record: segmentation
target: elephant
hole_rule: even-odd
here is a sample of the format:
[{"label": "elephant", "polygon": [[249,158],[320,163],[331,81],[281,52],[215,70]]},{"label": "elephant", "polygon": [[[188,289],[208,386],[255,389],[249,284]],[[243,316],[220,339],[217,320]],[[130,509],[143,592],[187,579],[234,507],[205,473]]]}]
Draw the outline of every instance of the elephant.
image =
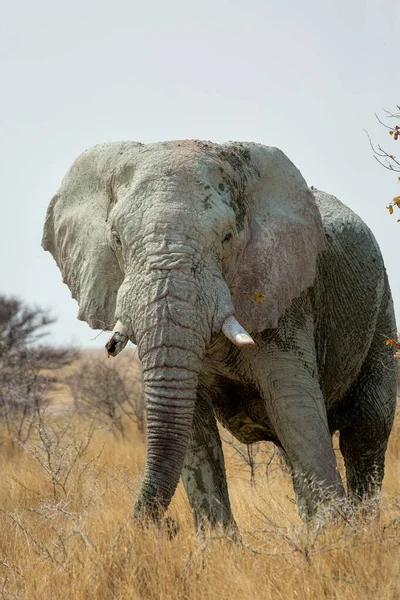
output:
[{"label": "elephant", "polygon": [[[299,510],[306,519],[316,514],[321,506],[342,502],[350,507],[379,496],[384,472],[385,454],[396,408],[396,364],[387,341],[397,334],[390,287],[380,250],[368,226],[351,210],[330,194],[309,188],[300,172],[281,150],[255,143],[184,140],[146,144],[128,141],[100,144],[82,153],[72,165],[47,209],[42,246],[51,252],[79,308],[78,318],[95,328],[114,332],[106,348],[115,356],[130,339],[137,346],[142,366],[147,411],[147,452],[145,470],[133,511],[134,517],[162,522],[181,476],[198,530],[208,526],[238,531],[230,504],[218,421],[242,443],[271,441],[281,449],[290,471]],[[347,494],[339,472],[332,442],[333,432],[338,432],[346,470]]]}]

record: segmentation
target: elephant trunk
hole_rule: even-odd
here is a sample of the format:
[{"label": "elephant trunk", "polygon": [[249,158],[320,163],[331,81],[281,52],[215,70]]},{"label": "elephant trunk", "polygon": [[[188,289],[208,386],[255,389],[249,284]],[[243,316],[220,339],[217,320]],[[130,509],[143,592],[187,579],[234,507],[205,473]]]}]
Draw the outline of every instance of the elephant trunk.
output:
[{"label": "elephant trunk", "polygon": [[146,306],[135,307],[135,331],[142,367],[147,409],[147,455],[145,473],[134,510],[136,515],[146,514],[156,518],[163,513],[168,506],[179,482],[192,424],[196,398],[199,374],[206,345],[210,337],[207,315],[202,315],[198,307],[198,287],[188,273],[178,271],[157,273],[158,279],[146,285]]},{"label": "elephant trunk", "polygon": [[[144,382],[147,411],[147,456],[145,472],[140,492],[134,508],[136,514],[144,512],[153,516],[160,514],[167,508],[175,491],[179,481],[191,428],[196,398],[200,360],[196,367],[192,364],[190,369],[176,357],[176,348],[168,348],[163,351],[144,357]],[[146,369],[146,362],[153,362],[157,355],[162,355],[163,366],[158,369]]]}]

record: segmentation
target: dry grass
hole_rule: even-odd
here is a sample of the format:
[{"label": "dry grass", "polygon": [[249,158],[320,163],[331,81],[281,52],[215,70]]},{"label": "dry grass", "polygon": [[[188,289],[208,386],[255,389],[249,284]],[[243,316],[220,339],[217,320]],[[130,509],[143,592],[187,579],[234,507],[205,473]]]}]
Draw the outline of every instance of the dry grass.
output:
[{"label": "dry grass", "polygon": [[[45,416],[36,434],[22,450],[5,438],[0,449],[1,488],[0,493],[0,597],[24,599],[191,599],[319,599],[324,598],[357,599],[400,599],[400,418],[396,422],[389,447],[380,518],[347,523],[343,521],[307,531],[299,520],[289,479],[275,456],[268,468],[268,479],[263,465],[256,471],[256,486],[251,488],[248,469],[242,467],[233,448],[226,447],[226,459],[233,510],[243,536],[243,544],[233,543],[217,533],[202,541],[196,538],[189,506],[181,484],[174,498],[169,513],[179,524],[181,532],[171,541],[159,530],[143,530],[131,521],[131,509],[145,461],[145,442],[133,429],[126,442],[72,414],[64,413]],[[263,462],[265,455],[259,454],[256,459]]]}]

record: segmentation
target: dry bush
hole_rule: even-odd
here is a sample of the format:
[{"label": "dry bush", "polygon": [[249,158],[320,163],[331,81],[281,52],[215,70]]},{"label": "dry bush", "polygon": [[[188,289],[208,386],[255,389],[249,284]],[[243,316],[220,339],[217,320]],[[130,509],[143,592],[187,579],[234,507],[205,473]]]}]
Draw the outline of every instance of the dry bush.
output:
[{"label": "dry bush", "polygon": [[220,431],[223,444],[231,449],[231,463],[233,463],[235,472],[237,478],[241,472],[245,480],[249,480],[251,487],[255,487],[257,483],[257,479],[256,474],[262,469],[268,482],[273,477],[279,474],[285,464],[279,449],[273,444],[263,442],[251,444],[244,444],[238,441],[233,435],[225,431],[221,426]]},{"label": "dry bush", "polygon": [[55,320],[40,308],[28,308],[19,299],[0,297],[0,419],[6,426],[7,437],[19,444],[25,443],[31,434],[34,426],[37,422],[40,411],[48,400],[48,396],[59,380],[58,374],[60,370],[74,361],[77,355],[72,349],[54,348],[39,342],[46,335],[48,326]]},{"label": "dry bush", "polygon": [[[179,523],[180,531],[172,541],[159,529],[144,530],[131,520],[131,509],[144,467],[145,442],[132,421],[125,419],[125,439],[77,414],[45,414],[25,448],[4,447],[0,457],[3,485],[0,490],[0,596],[5,598],[34,599],[172,599],[202,600],[229,599],[319,599],[324,598],[357,599],[390,599],[400,597],[400,419],[396,420],[389,447],[380,518],[341,521],[322,527],[315,525],[307,529],[299,520],[289,477],[276,456],[272,458],[273,476],[266,478],[264,465],[254,470],[255,485],[251,485],[249,472],[244,472],[236,450],[227,444],[224,448],[233,510],[243,536],[243,543],[234,543],[216,531],[203,540],[196,539],[188,502],[181,484],[173,500],[169,513]],[[268,453],[273,447],[266,444],[264,451]],[[265,455],[255,455],[263,463]]]},{"label": "dry bush", "polygon": [[140,433],[144,433],[145,425],[145,400],[140,372],[133,361],[129,362],[125,361],[123,365],[110,361],[101,360],[98,358],[81,362],[75,372],[67,378],[67,383],[71,391],[75,409],[81,414],[98,421],[111,428],[113,432],[117,432],[125,436],[124,424],[129,420],[135,423]]}]

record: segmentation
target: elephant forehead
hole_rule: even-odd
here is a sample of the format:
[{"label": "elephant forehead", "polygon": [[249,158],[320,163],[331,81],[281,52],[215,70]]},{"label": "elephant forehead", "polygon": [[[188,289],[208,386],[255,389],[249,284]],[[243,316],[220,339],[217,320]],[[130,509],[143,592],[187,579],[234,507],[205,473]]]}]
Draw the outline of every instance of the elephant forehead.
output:
[{"label": "elephant forehead", "polygon": [[219,207],[225,212],[221,204],[234,209],[239,218],[239,225],[243,227],[247,204],[245,194],[245,187],[249,178],[253,178],[256,170],[249,168],[249,151],[241,145],[223,146],[209,142],[204,142],[196,140],[185,140],[181,141],[167,142],[147,146],[143,153],[145,164],[142,169],[138,171],[138,178],[145,176],[148,192],[168,189],[186,201],[193,195],[194,204],[199,208],[209,209]]},{"label": "elephant forehead", "polygon": [[113,208],[110,217],[114,220],[119,220],[122,225],[134,215],[136,220],[174,222],[178,225],[181,218],[186,225],[188,221],[198,222],[199,218],[213,221],[228,218],[234,218],[234,213],[230,187],[221,181],[214,183],[203,170],[193,171],[185,177],[181,172],[168,173],[168,168],[161,169],[158,164],[154,169],[138,170],[129,190]]},{"label": "elephant forehead", "polygon": [[164,142],[145,146],[140,149],[140,157],[129,188],[123,188],[120,199],[110,216],[121,225],[128,225],[134,215],[136,228],[143,230],[150,220],[153,225],[158,222],[178,226],[181,221],[186,228],[190,221],[192,226],[212,227],[218,221],[221,227],[225,227],[225,221],[234,220],[236,203],[231,198],[236,195],[231,182],[216,155],[215,144],[189,140],[187,141]]}]

